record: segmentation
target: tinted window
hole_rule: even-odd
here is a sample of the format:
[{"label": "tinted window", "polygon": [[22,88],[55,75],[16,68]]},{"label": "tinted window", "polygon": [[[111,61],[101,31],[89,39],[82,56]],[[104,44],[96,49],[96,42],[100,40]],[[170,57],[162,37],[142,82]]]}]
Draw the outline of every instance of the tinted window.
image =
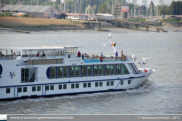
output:
[{"label": "tinted window", "polygon": [[36,87],[32,87],[32,91],[36,91]]},{"label": "tinted window", "polygon": [[136,70],[135,69],[131,63],[128,64],[133,73],[136,74]]},{"label": "tinted window", "polygon": [[99,70],[99,66],[98,65],[94,65],[94,76],[98,76],[99,74],[98,75]]},{"label": "tinted window", "polygon": [[65,83],[63,86],[63,89],[67,89],[67,85]]},{"label": "tinted window", "polygon": [[76,73],[76,77],[81,77],[81,67],[80,66],[76,66],[75,69]]},{"label": "tinted window", "polygon": [[68,74],[69,70],[68,72],[68,67],[63,67],[63,76],[64,78],[68,78]]},{"label": "tinted window", "polygon": [[62,89],[62,85],[59,85],[59,89]]},{"label": "tinted window", "polygon": [[115,75],[115,65],[111,65],[111,75]]},{"label": "tinted window", "polygon": [[50,67],[50,78],[56,78],[56,67]]},{"label": "tinted window", "polygon": [[27,87],[23,87],[23,92],[27,92]]},{"label": "tinted window", "polygon": [[116,74],[117,72],[117,74],[121,74],[121,65],[119,64],[117,64]]},{"label": "tinted window", "polygon": [[63,76],[62,77],[63,71],[63,67],[57,67],[57,78],[62,78]]},{"label": "tinted window", "polygon": [[100,65],[99,68],[99,73],[100,75],[104,75],[104,65]]},{"label": "tinted window", "polygon": [[10,88],[6,88],[6,93],[10,93]]},{"label": "tinted window", "polygon": [[47,84],[46,89],[47,90],[49,90],[49,86]]},{"label": "tinted window", "polygon": [[18,89],[18,92],[22,92],[22,88],[20,86]]},{"label": "tinted window", "polygon": [[51,85],[50,88],[50,90],[54,90],[54,85]]},{"label": "tinted window", "polygon": [[129,72],[125,66],[126,65],[122,64],[121,65],[122,74],[129,74]]},{"label": "tinted window", "polygon": [[37,91],[41,91],[41,86],[37,86]]},{"label": "tinted window", "polygon": [[98,82],[95,82],[95,87],[98,87]]},{"label": "tinted window", "polygon": [[75,77],[75,67],[71,66],[70,69],[70,77]]},{"label": "tinted window", "polygon": [[87,66],[88,70],[88,76],[93,76],[93,66]]},{"label": "tinted window", "polygon": [[110,75],[110,65],[106,65],[106,75]]},{"label": "tinted window", "polygon": [[83,77],[87,76],[87,66],[82,66],[82,75]]}]

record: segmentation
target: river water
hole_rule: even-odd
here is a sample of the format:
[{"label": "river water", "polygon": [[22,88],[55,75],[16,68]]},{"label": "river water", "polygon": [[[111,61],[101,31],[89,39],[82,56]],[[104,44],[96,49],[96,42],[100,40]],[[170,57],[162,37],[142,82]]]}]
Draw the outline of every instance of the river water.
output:
[{"label": "river water", "polygon": [[[137,58],[136,64],[140,67],[137,63],[143,57],[151,58],[148,61],[147,67],[154,68],[155,72],[145,82],[145,83],[136,89],[124,91],[96,93],[89,94],[69,95],[52,97],[46,98],[44,97],[32,99],[23,99],[11,101],[0,101],[0,114],[74,114],[182,114],[182,32],[175,32],[170,28],[165,28],[170,32],[166,33],[162,33],[138,31],[115,30],[111,31],[112,35],[112,41],[117,43],[116,48],[119,52],[124,49],[124,54],[130,55],[135,54]],[[108,41],[108,32],[91,31],[54,31],[32,32],[28,34],[13,33],[5,31],[1,31],[0,36],[0,47],[13,46],[17,47],[28,46],[50,46],[65,45],[78,46],[80,51],[91,55],[94,54],[100,54],[101,51],[106,55],[114,55],[113,51],[109,43],[105,47],[100,44]]]}]

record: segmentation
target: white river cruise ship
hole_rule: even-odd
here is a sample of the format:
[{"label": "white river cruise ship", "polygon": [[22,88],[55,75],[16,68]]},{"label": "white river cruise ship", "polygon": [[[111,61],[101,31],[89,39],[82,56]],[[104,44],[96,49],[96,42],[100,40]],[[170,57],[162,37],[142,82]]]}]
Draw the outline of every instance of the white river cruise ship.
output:
[{"label": "white river cruise ship", "polygon": [[116,60],[116,58],[112,56],[104,56],[101,62],[99,56],[94,56],[86,57],[85,56],[83,60],[82,57],[77,57],[78,47],[66,46],[44,46],[40,47],[1,47],[0,49],[1,53],[0,58],[0,100],[7,99],[14,99],[32,97],[47,96],[69,94],[90,93],[94,92],[111,91],[115,91],[135,88],[141,85],[155,70],[150,68],[145,68],[146,60],[138,61],[142,68],[137,68],[135,64],[136,56],[126,56],[126,60],[122,60],[119,56]]}]

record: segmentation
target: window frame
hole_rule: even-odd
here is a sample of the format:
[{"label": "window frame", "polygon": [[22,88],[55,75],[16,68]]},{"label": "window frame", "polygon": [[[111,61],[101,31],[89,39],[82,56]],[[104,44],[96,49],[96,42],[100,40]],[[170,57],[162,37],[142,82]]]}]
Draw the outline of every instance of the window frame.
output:
[{"label": "window frame", "polygon": [[36,86],[32,86],[32,92],[35,92],[36,90]]},{"label": "window frame", "polygon": [[27,87],[23,87],[23,92],[27,92]]},{"label": "window frame", "polygon": [[11,88],[6,88],[6,94],[12,93],[11,92]]},{"label": "window frame", "polygon": [[37,91],[41,91],[41,86],[37,86]]}]

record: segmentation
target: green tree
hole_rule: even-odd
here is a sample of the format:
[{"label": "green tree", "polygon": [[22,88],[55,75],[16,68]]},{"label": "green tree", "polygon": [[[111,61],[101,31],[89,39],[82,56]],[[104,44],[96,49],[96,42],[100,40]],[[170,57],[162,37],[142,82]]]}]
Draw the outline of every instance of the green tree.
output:
[{"label": "green tree", "polygon": [[176,4],[176,15],[180,15],[180,1],[177,1]]},{"label": "green tree", "polygon": [[108,13],[107,4],[103,3],[101,4],[100,4],[98,9],[98,13]]},{"label": "green tree", "polygon": [[179,15],[182,15],[182,0],[180,3],[180,10]]},{"label": "green tree", "polygon": [[172,14],[172,15],[176,15],[176,2],[174,1],[173,0],[171,6],[172,12],[171,10]]}]

